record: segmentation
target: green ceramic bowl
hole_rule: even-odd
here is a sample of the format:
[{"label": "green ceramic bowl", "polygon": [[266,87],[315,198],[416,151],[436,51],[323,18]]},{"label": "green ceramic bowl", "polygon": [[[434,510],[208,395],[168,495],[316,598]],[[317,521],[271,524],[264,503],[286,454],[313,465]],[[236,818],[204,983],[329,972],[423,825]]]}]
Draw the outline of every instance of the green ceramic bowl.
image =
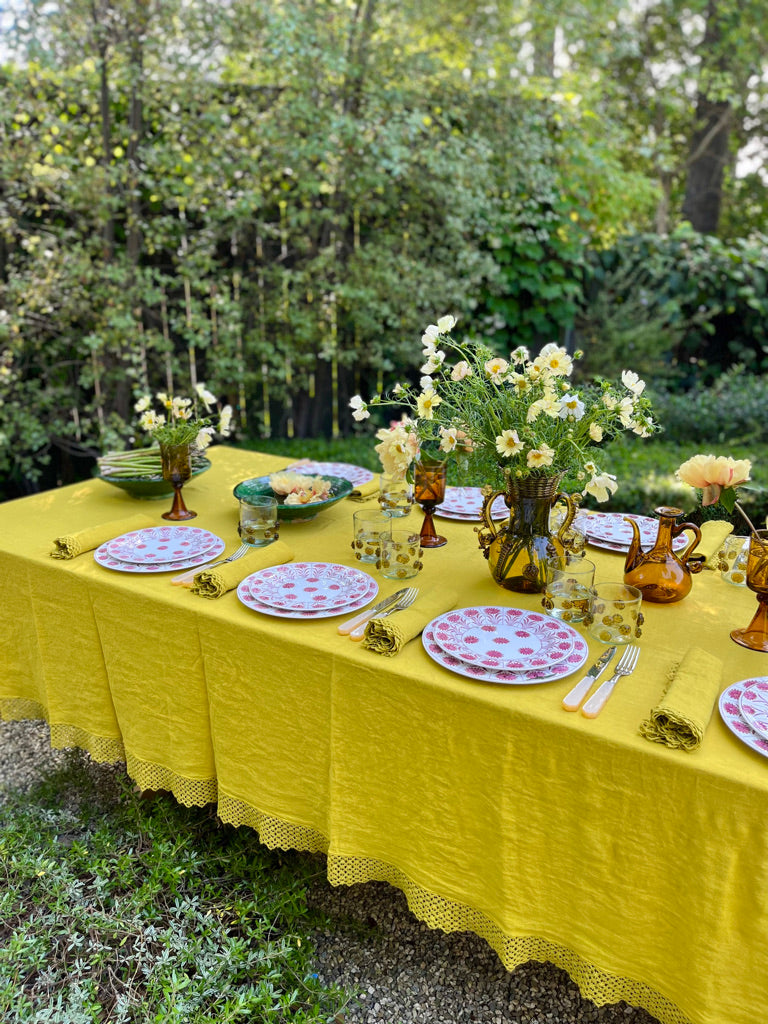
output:
[{"label": "green ceramic bowl", "polygon": [[[121,489],[132,497],[142,499],[155,499],[168,498],[173,492],[173,485],[160,476],[114,477],[97,474],[97,478]],[[211,462],[206,458],[199,458],[190,478],[190,482],[195,479],[210,468]]]},{"label": "green ceramic bowl", "polygon": [[233,491],[236,498],[242,498],[246,500],[251,496],[273,496],[278,498],[278,519],[285,522],[298,521],[307,521],[314,518],[322,511],[337,503],[351,493],[354,485],[347,479],[324,474],[323,479],[331,482],[331,496],[325,500],[301,505],[282,505],[282,496],[275,495],[269,484],[269,476],[254,478],[242,481],[236,485]]}]

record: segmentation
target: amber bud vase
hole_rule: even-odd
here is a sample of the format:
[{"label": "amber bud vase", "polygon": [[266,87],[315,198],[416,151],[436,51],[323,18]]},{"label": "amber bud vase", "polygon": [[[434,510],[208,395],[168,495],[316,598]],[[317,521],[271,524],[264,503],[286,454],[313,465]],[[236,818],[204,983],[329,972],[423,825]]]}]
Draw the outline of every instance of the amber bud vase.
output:
[{"label": "amber bud vase", "polygon": [[444,500],[446,483],[446,466],[444,461],[423,458],[414,466],[414,498],[425,514],[420,533],[420,540],[422,548],[434,548],[444,546],[447,542],[446,538],[437,534],[433,519],[434,508]]},{"label": "amber bud vase", "polygon": [[174,496],[171,509],[167,512],[162,514],[163,519],[173,521],[185,521],[196,517],[197,513],[186,508],[182,494],[183,484],[191,477],[191,447],[190,443],[182,444],[164,444],[160,443],[163,478],[171,482],[174,489]]},{"label": "amber bud vase", "polygon": [[758,605],[752,620],[747,627],[731,631],[730,638],[739,645],[755,651],[768,652],[768,530],[757,530],[750,535],[746,577],[747,587],[756,594]]}]

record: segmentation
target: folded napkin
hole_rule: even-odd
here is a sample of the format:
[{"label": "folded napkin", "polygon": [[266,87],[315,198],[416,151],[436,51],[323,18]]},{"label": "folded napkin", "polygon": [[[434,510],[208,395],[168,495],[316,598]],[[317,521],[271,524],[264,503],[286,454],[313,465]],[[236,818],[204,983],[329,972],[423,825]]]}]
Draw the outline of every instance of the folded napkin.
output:
[{"label": "folded napkin", "polygon": [[224,563],[211,569],[202,569],[194,578],[191,591],[199,596],[214,599],[237,587],[242,580],[252,573],[268,567],[288,562],[293,559],[293,551],[283,542],[278,540],[262,548],[254,548],[236,560]]},{"label": "folded napkin", "polygon": [[376,653],[391,657],[399,653],[405,644],[420,634],[426,625],[439,615],[453,608],[457,601],[457,593],[442,584],[420,593],[413,605],[384,618],[373,618],[367,625],[362,642],[362,646]]},{"label": "folded napkin", "polygon": [[59,559],[71,559],[85,552],[96,549],[105,542],[129,532],[140,529],[156,526],[158,521],[143,514],[136,514],[130,517],[97,525],[74,533],[60,536],[54,539],[54,548],[50,553],[51,557]]},{"label": "folded napkin", "polygon": [[354,488],[349,496],[351,500],[362,502],[377,494],[379,490],[379,483],[376,476],[371,480]]},{"label": "folded napkin", "polygon": [[711,569],[718,569],[718,554],[726,537],[733,532],[733,526],[729,523],[722,520],[710,520],[703,523],[700,528],[701,532],[701,541],[694,550],[692,557],[699,559],[704,559],[704,568]]},{"label": "folded napkin", "polygon": [[718,658],[699,648],[694,647],[688,650],[679,663],[670,670],[668,685],[658,705],[651,710],[649,718],[640,725],[640,732],[646,739],[678,749],[693,751],[700,747],[716,701],[721,690],[722,664]]}]

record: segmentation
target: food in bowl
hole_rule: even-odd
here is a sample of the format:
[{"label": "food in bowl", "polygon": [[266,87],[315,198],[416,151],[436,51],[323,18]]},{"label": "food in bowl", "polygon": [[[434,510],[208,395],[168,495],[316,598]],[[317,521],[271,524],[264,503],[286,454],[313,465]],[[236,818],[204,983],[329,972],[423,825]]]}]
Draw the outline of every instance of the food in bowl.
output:
[{"label": "food in bowl", "polygon": [[[278,519],[284,522],[297,521],[307,521],[315,518],[318,513],[335,504],[351,493],[353,486],[349,480],[335,476],[313,477],[291,473],[280,473],[241,481],[234,489],[234,496],[239,499],[257,495],[274,495],[278,501]],[[311,487],[299,481],[292,481],[281,479],[288,477],[303,477],[304,481],[323,481],[313,493]],[[297,487],[297,490],[286,490],[289,483]],[[280,490],[273,488],[274,483]]]}]

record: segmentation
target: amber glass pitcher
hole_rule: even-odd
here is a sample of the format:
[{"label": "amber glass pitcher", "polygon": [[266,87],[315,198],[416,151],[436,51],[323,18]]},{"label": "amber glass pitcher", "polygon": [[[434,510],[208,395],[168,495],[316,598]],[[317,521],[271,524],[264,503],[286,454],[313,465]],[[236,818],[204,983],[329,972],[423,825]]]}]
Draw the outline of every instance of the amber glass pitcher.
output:
[{"label": "amber glass pitcher", "polygon": [[[657,537],[653,546],[648,552],[643,552],[640,543],[640,533],[636,522],[631,517],[624,517],[632,528],[633,536],[625,561],[624,582],[641,590],[645,600],[658,603],[671,603],[683,599],[690,591],[692,584],[692,574],[700,572],[703,567],[703,561],[689,562],[689,557],[700,541],[701,535],[699,528],[693,523],[675,523],[684,514],[682,510],[671,507],[659,507],[654,511],[659,518]],[[685,531],[693,532],[693,538],[684,551],[679,553],[673,550],[673,540]]]}]

